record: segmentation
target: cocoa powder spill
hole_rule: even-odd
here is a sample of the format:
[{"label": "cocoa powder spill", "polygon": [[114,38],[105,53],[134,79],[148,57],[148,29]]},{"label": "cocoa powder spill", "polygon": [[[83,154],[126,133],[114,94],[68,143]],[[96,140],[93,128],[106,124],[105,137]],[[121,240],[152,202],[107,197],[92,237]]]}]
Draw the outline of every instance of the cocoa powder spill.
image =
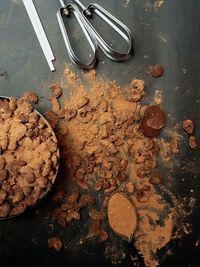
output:
[{"label": "cocoa powder spill", "polygon": [[[56,131],[61,152],[62,161],[65,166],[68,183],[72,189],[70,194],[65,195],[62,185],[58,187],[54,200],[63,200],[63,204],[54,210],[52,218],[64,226],[74,220],[81,220],[81,211],[88,212],[88,233],[87,238],[97,238],[102,241],[109,239],[110,229],[103,226],[108,217],[112,229],[123,236],[131,235],[130,231],[126,234],[121,227],[116,229],[116,219],[122,220],[120,207],[123,203],[116,200],[107,211],[109,200],[116,194],[125,196],[132,201],[137,213],[137,229],[136,225],[136,219],[133,214],[131,229],[136,229],[134,234],[135,246],[142,253],[146,266],[154,267],[159,265],[156,255],[159,249],[163,248],[173,237],[176,220],[184,213],[177,212],[178,200],[172,201],[173,205],[166,202],[163,195],[165,178],[159,169],[157,162],[170,161],[178,151],[176,140],[173,140],[171,144],[159,138],[161,132],[166,123],[166,116],[161,106],[157,105],[142,106],[141,100],[144,94],[145,86],[143,80],[134,80],[124,88],[120,87],[116,81],[108,82],[102,78],[97,78],[94,69],[81,77],[87,84],[87,90],[78,77],[71,70],[67,69],[61,87],[66,88],[68,84],[74,88],[74,92],[61,108],[54,92],[58,85],[51,87],[54,95],[51,99],[52,109],[45,115]],[[162,76],[163,69],[157,66],[150,70],[155,77]],[[116,254],[108,255],[111,248],[104,253],[114,262],[120,261],[124,257],[124,253],[118,253],[122,257],[116,261]],[[96,195],[100,196],[100,204],[96,202]],[[176,197],[170,192],[168,196],[176,200]],[[129,218],[125,219],[125,213],[123,225],[127,224]],[[116,218],[110,215],[116,213]]]},{"label": "cocoa powder spill", "polygon": [[129,241],[131,241],[133,235],[137,227],[137,215],[135,209],[135,208],[131,202],[127,197],[127,196],[121,193],[114,193],[110,198],[108,202],[108,218],[109,224],[113,231],[125,238]]}]

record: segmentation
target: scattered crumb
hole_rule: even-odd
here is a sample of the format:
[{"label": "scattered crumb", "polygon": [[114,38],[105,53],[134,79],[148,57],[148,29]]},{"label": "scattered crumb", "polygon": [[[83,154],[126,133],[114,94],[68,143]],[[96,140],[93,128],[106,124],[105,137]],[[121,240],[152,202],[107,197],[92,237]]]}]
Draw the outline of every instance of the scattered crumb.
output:
[{"label": "scattered crumb", "polygon": [[[165,135],[172,138],[172,142],[160,140],[159,134],[166,124],[167,117],[171,118],[157,105],[162,104],[162,93],[158,89],[155,95],[155,105],[143,106],[141,101],[145,90],[144,80],[134,80],[122,89],[116,81],[110,82],[97,76],[94,70],[82,75],[89,87],[87,91],[79,78],[76,83],[76,75],[68,69],[64,72],[68,82],[74,81],[74,92],[61,108],[61,113],[56,128],[58,135],[58,141],[61,148],[61,156],[66,168],[67,178],[71,186],[70,192],[64,194],[61,190],[54,199],[64,198],[53,211],[52,219],[57,221],[61,225],[70,227],[70,221],[80,221],[83,213],[88,213],[88,230],[87,239],[97,238],[101,242],[106,240],[106,247],[110,247],[104,254],[113,262],[119,262],[126,256],[120,245],[112,246],[111,242],[115,243],[112,237],[114,234],[110,228],[102,229],[107,223],[109,199],[117,192],[126,194],[134,204],[139,218],[138,225],[134,238],[136,246],[141,253],[147,266],[158,266],[157,251],[163,247],[174,237],[173,232],[178,226],[175,221],[180,219],[180,213],[176,213],[176,208],[179,204],[179,199],[173,193],[168,192],[169,199],[177,200],[177,205],[171,205],[172,201],[167,202],[164,197],[165,193],[163,185],[166,180],[169,184],[174,178],[170,178],[159,172],[160,164],[167,166],[174,164],[176,155],[179,151],[179,136],[165,131]],[[159,66],[154,75],[159,77],[164,71]],[[189,233],[181,225],[183,234]],[[56,119],[56,114],[51,111],[51,116]]]},{"label": "scattered crumb", "polygon": [[155,9],[157,10],[164,4],[165,0],[156,0],[154,4]]},{"label": "scattered crumb", "polygon": [[192,149],[196,150],[198,147],[197,140],[195,136],[191,136],[189,139],[189,145]]},{"label": "scattered crumb", "polygon": [[56,237],[51,237],[53,238],[49,238],[48,242],[48,246],[49,248],[53,248],[54,249],[58,252],[62,249],[63,246],[61,241],[60,238]]},{"label": "scattered crumb", "polygon": [[196,247],[199,247],[200,243],[200,240],[197,240],[195,244]]},{"label": "scattered crumb", "polygon": [[66,68],[65,71],[65,75],[68,81],[71,82],[77,81],[76,80],[77,78],[75,73],[68,68]]},{"label": "scattered crumb", "polygon": [[194,131],[194,124],[192,120],[188,119],[187,119],[183,121],[183,128],[188,134],[192,134]]},{"label": "scattered crumb", "polygon": [[156,64],[157,65],[153,65],[149,67],[149,73],[150,73],[152,77],[158,78],[162,76],[163,76],[164,72],[164,68],[160,65]]},{"label": "scattered crumb", "polygon": [[154,102],[158,105],[162,104],[163,100],[163,98],[162,91],[160,90],[156,90],[154,96]]},{"label": "scattered crumb", "polygon": [[59,98],[62,94],[62,89],[60,84],[58,83],[54,83],[56,84],[52,84],[50,87],[51,90],[54,96],[54,97]]}]

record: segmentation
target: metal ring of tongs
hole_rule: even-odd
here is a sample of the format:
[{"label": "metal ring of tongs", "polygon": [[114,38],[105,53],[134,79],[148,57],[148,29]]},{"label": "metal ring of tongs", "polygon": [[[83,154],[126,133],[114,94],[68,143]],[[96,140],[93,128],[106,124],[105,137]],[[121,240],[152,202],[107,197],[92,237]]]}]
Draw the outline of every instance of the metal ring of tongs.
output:
[{"label": "metal ring of tongs", "polygon": [[[91,29],[93,34],[97,40],[99,46],[106,55],[106,56],[115,61],[123,61],[127,59],[130,55],[133,49],[133,38],[131,32],[128,27],[119,20],[114,16],[98,4],[94,3],[89,4],[87,8],[78,0],[73,0],[75,3],[79,5],[82,10],[82,14],[83,14],[88,24]],[[90,22],[88,18],[92,16],[93,13],[97,15],[98,16],[109,25],[126,41],[128,45],[128,49],[126,53],[122,53],[115,50],[105,42],[105,41],[100,35]]]},{"label": "metal ring of tongs", "polygon": [[[97,58],[98,47],[97,42],[94,36],[91,32],[85,19],[81,13],[76,5],[72,4],[68,4],[66,5],[63,0],[60,0],[61,6],[62,6],[57,13],[57,17],[60,28],[69,56],[71,60],[77,67],[85,69],[90,69],[94,67],[96,62]],[[68,16],[71,12],[74,14],[89,43],[92,50],[93,54],[92,60],[88,63],[84,63],[80,61],[80,60],[75,54],[70,42],[65,26],[62,15]]]}]

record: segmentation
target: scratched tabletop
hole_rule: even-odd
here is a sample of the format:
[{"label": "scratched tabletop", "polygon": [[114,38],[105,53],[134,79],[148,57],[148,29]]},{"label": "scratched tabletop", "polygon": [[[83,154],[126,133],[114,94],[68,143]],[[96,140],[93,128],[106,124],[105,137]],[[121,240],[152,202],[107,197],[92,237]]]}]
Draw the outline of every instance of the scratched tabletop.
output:
[{"label": "scratched tabletop", "polygon": [[[125,23],[133,31],[135,53],[128,61],[121,63],[112,62],[100,52],[98,66],[96,67],[97,75],[102,75],[110,80],[116,80],[123,85],[128,83],[134,78],[143,78],[146,83],[146,96],[151,96],[158,88],[163,91],[163,105],[166,112],[173,119],[172,123],[180,122],[188,117],[194,120],[196,127],[196,135],[200,142],[200,30],[200,18],[199,14],[200,0],[165,0],[161,1],[155,0],[97,0],[97,2]],[[56,57],[56,72],[51,73],[44,57],[33,29],[21,0],[0,0],[0,95],[15,96],[19,97],[27,90],[35,91],[39,95],[40,99],[37,109],[42,113],[48,110],[50,93],[49,84],[62,79],[65,67],[68,66],[81,77],[83,71],[75,68],[71,65],[56,19],[56,13],[59,8],[59,0],[35,0],[35,4]],[[83,232],[79,224],[64,228],[51,221],[50,215],[53,208],[48,196],[39,206],[14,219],[0,221],[0,267],[34,266],[43,267],[82,266],[95,267],[111,266],[110,261],[104,255],[105,247],[103,243],[88,242],[82,246],[77,245]],[[195,267],[200,266],[200,248],[198,247],[200,235],[200,155],[199,151],[192,152],[183,141],[180,154],[178,155],[181,167],[175,168],[166,173],[166,177],[172,176],[174,180],[170,189],[181,198],[190,197],[198,200],[189,221],[192,225],[192,233],[179,241],[171,241],[168,246],[174,253],[167,258],[164,250],[160,253],[161,267]],[[74,47],[83,55],[88,56],[87,47],[83,41],[83,36],[73,29],[73,19],[69,20],[69,27],[72,34]],[[156,63],[163,65],[165,69],[165,76],[159,79],[149,79],[147,72],[148,66]],[[61,236],[63,240],[65,248],[59,253],[49,249],[47,243],[49,237],[54,235]],[[100,28],[106,39],[113,41],[116,37],[111,34],[103,23]],[[131,257],[128,255],[118,266],[132,266]],[[116,242],[126,249],[127,244],[116,237]],[[67,100],[71,91],[70,87],[62,93]],[[86,5],[90,2],[87,0],[83,1]],[[117,39],[116,45],[120,45]],[[82,47],[77,46],[81,43]]]}]

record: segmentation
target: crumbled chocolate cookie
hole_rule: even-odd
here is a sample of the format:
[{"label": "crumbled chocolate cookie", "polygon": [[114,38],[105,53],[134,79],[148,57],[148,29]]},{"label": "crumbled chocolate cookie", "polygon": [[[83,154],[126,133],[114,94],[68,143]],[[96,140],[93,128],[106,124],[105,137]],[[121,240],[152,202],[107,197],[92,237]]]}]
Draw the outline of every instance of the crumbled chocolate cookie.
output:
[{"label": "crumbled chocolate cookie", "polygon": [[[29,92],[24,94],[23,98],[17,100],[13,98],[9,100],[0,100],[1,114],[2,121],[0,129],[0,147],[1,151],[0,160],[0,217],[14,216],[19,214],[26,210],[27,206],[33,205],[41,199],[45,193],[49,191],[55,180],[56,171],[58,168],[57,163],[57,159],[59,156],[58,148],[56,139],[52,131],[45,122],[32,107],[31,102],[36,103],[37,97],[34,93]],[[49,149],[50,144],[54,144],[54,150]],[[41,124],[42,119],[43,121],[43,126],[39,128]],[[9,111],[9,116],[4,114]],[[54,167],[52,159],[54,156]]]}]

